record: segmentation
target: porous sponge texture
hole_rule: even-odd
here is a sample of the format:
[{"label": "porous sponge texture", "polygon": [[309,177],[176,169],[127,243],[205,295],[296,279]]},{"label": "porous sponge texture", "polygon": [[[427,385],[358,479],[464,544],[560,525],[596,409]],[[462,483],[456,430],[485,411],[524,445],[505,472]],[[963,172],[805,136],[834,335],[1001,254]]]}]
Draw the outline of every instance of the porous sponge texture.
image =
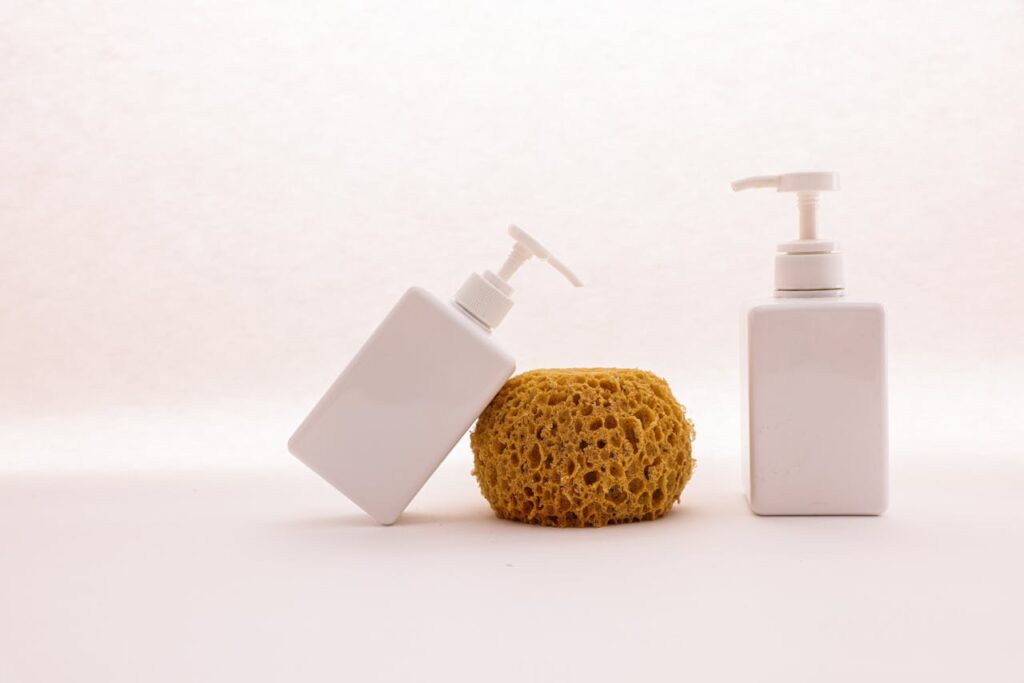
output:
[{"label": "porous sponge texture", "polygon": [[544,369],[523,373],[509,380],[482,413],[471,436],[475,474],[483,494],[499,518],[549,526],[578,527],[655,519],[664,515],[679,498],[696,465],[692,454],[693,426],[663,379],[647,371],[615,369]]}]

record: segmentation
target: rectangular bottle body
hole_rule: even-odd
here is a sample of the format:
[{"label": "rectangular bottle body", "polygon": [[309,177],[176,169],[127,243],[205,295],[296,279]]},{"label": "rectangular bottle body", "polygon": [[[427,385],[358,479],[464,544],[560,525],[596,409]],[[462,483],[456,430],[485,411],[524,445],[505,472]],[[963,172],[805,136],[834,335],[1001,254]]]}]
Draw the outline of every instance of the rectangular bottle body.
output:
[{"label": "rectangular bottle body", "polygon": [[289,451],[382,524],[392,524],[513,372],[515,360],[493,342],[489,332],[453,306],[416,287],[407,291],[330,388],[289,441]]},{"label": "rectangular bottle body", "polygon": [[879,515],[888,505],[889,450],[887,382],[884,310],[880,304],[821,298],[779,299],[752,307],[747,311],[743,365],[744,478],[751,510],[761,515]]}]

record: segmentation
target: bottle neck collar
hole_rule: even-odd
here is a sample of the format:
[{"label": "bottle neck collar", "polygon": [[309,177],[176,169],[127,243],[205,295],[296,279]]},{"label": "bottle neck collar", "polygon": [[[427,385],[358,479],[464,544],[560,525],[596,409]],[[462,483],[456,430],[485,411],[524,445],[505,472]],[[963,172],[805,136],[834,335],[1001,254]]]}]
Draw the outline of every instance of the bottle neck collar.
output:
[{"label": "bottle neck collar", "polygon": [[808,290],[775,290],[774,295],[777,298],[840,298],[845,296],[845,289],[838,289]]}]

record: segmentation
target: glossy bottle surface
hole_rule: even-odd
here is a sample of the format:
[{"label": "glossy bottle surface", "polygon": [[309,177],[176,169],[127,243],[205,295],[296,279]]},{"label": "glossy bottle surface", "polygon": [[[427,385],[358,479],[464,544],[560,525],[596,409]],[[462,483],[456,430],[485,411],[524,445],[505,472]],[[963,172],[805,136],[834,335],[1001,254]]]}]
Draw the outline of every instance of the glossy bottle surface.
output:
[{"label": "glossy bottle surface", "polygon": [[879,515],[888,505],[889,448],[885,332],[885,314],[881,305],[834,298],[779,298],[749,308],[746,318],[743,369],[744,478],[751,510],[761,515]]},{"label": "glossy bottle surface", "polygon": [[494,343],[489,332],[452,304],[441,301],[423,289],[414,287],[407,291],[330,388],[289,441],[289,451],[382,524],[393,523],[515,369],[514,359]]}]

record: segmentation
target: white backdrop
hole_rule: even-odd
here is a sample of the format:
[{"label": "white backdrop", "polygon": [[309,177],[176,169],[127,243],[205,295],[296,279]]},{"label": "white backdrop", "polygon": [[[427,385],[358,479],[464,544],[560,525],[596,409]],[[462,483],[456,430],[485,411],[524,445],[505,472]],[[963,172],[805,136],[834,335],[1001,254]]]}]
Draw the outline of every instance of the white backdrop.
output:
[{"label": "white backdrop", "polygon": [[[1010,448],[1024,366],[1017,339],[1024,330],[1024,307],[1020,303],[1024,158],[1024,10],[1019,2],[947,3],[455,3],[92,2],[46,3],[6,0],[0,19],[0,221],[5,239],[0,254],[0,393],[7,465],[18,467],[142,464],[209,466],[276,462],[289,432],[405,288],[416,283],[448,297],[469,271],[499,264],[507,248],[504,226],[512,220],[540,236],[584,277],[589,288],[573,292],[544,268],[530,267],[516,279],[518,305],[498,334],[523,369],[548,366],[644,367],[667,377],[697,422],[704,457],[736,452],[738,312],[744,301],[770,293],[773,245],[793,234],[796,216],[788,196],[730,194],[728,181],[744,175],[818,168],[839,170],[845,189],[823,199],[823,230],[844,244],[851,294],[888,304],[897,453],[952,445],[982,456]],[[236,434],[248,414],[265,426],[252,443],[277,440],[279,454],[161,455],[150,447],[153,428],[172,439]],[[67,443],[94,438],[96,416],[124,418],[120,439],[152,417],[130,458],[112,448],[70,456]]]}]

